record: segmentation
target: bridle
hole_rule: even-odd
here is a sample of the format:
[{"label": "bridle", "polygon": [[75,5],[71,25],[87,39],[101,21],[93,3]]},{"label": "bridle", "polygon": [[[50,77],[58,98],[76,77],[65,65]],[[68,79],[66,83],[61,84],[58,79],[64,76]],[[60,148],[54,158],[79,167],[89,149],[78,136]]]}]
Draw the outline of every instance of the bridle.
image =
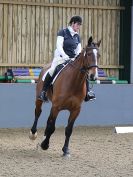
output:
[{"label": "bridle", "polygon": [[[87,56],[87,50],[92,49],[92,50],[95,49],[98,51],[99,50],[98,47],[92,46],[88,46],[90,47],[86,46],[88,47],[84,48],[82,52],[77,56],[75,60],[73,61],[71,60],[67,63],[69,64],[80,71],[82,73],[84,73],[88,75],[89,74],[89,70],[93,68],[94,67],[99,68],[97,64],[93,64],[88,66],[84,66],[80,68],[74,65],[74,62],[76,60],[78,60],[80,56],[80,55],[84,55],[84,59],[83,59],[84,61]],[[84,63],[83,65],[85,65]]]},{"label": "bridle", "polygon": [[[80,68],[80,71],[83,72],[88,73],[88,71],[94,67],[99,68],[97,64],[92,64],[88,66],[82,66],[84,67]],[[86,59],[87,55],[87,50],[92,49],[92,50],[95,49],[98,51],[99,49],[98,48],[93,46],[92,47],[88,47],[88,45],[84,50],[84,56]],[[85,59],[84,58],[84,60],[85,60]]]}]

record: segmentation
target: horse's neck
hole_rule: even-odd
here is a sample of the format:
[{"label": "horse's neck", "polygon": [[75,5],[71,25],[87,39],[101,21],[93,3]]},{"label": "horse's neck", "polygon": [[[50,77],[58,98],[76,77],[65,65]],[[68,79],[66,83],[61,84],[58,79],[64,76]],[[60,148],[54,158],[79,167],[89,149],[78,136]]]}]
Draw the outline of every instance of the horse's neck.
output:
[{"label": "horse's neck", "polygon": [[85,77],[84,76],[85,73],[83,73],[81,72],[81,68],[83,68],[83,63],[84,65],[83,59],[84,55],[83,57],[83,52],[74,60],[73,64],[75,72],[77,72],[77,75],[81,77]]},{"label": "horse's neck", "polygon": [[71,79],[74,84],[75,85],[80,86],[78,85],[83,85],[85,80],[86,75],[84,71],[84,74],[81,70],[81,69],[83,66],[83,59],[79,58],[84,56],[80,56],[84,54],[81,53],[79,57],[78,55],[78,59],[77,57],[73,63],[72,63],[70,67],[71,73]]}]

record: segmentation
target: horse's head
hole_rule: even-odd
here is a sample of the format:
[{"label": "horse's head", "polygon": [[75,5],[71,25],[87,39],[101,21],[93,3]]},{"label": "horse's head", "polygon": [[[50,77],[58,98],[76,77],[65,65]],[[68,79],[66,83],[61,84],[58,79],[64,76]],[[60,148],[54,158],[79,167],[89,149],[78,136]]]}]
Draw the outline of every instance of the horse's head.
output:
[{"label": "horse's head", "polygon": [[96,43],[94,42],[93,41],[92,37],[90,37],[88,41],[88,44],[84,50],[84,68],[88,70],[89,79],[92,80],[96,80],[98,76],[98,70],[97,72],[98,64],[98,59],[100,56],[99,52],[99,48],[101,41],[101,40]]}]

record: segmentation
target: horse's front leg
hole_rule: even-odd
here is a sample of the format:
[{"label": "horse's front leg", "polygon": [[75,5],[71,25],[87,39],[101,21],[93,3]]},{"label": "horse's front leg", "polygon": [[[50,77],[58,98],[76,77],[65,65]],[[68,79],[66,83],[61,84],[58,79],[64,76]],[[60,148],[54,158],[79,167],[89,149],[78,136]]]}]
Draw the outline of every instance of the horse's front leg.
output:
[{"label": "horse's front leg", "polygon": [[35,140],[37,137],[37,126],[38,120],[42,111],[41,106],[42,108],[42,101],[38,100],[36,100],[35,116],[34,122],[31,129],[29,137],[30,139]]},{"label": "horse's front leg", "polygon": [[41,147],[43,150],[47,150],[49,147],[49,141],[52,134],[54,133],[55,129],[55,124],[58,113],[59,112],[58,109],[52,107],[50,113],[49,117],[48,118],[46,128],[44,133],[44,137],[45,137],[41,144]]},{"label": "horse's front leg", "polygon": [[65,130],[65,136],[66,136],[64,145],[62,149],[63,153],[63,156],[69,156],[70,154],[68,146],[69,148],[69,140],[73,130],[73,126],[76,119],[80,112],[80,108],[79,108],[75,110],[70,112],[70,115],[68,120],[68,124]]}]

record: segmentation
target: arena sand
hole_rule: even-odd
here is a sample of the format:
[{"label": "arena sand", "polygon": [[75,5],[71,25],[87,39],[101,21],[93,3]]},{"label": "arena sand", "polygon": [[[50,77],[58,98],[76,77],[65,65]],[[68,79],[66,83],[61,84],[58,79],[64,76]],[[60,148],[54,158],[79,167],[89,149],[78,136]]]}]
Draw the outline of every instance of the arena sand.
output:
[{"label": "arena sand", "polygon": [[38,129],[38,137],[35,141],[31,141],[28,136],[29,136],[29,129],[0,129],[0,177],[133,177],[133,134],[116,134],[113,127],[75,127],[71,139],[70,143],[71,157],[67,158],[62,157],[62,149],[64,142],[64,127],[60,128],[57,128],[54,134],[52,135],[50,143],[50,148],[46,151],[41,150],[37,150],[36,145],[41,142],[44,130],[42,129]]}]

